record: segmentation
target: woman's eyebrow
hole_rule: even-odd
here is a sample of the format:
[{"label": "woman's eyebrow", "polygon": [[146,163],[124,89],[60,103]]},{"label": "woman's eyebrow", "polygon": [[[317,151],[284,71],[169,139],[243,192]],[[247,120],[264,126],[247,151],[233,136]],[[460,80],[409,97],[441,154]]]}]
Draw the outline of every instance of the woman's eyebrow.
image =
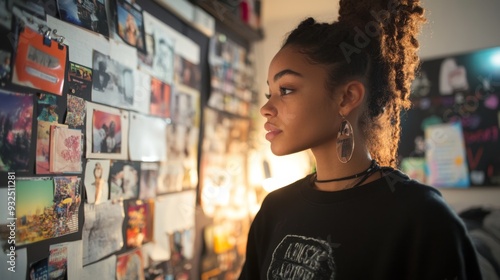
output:
[{"label": "woman's eyebrow", "polygon": [[[293,70],[289,69],[285,69],[281,71],[274,75],[273,80],[275,82],[282,77],[286,75],[293,75],[299,77],[303,77],[303,75]],[[267,80],[267,84],[269,85],[269,83]]]}]

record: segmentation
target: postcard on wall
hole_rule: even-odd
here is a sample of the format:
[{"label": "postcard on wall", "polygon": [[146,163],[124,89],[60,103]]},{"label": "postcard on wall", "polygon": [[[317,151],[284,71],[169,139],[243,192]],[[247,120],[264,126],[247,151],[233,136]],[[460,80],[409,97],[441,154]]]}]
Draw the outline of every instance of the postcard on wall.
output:
[{"label": "postcard on wall", "polygon": [[86,158],[109,159],[128,159],[128,133],[129,115],[128,111],[123,110],[90,102],[86,102],[87,111],[86,116],[87,119],[86,124]]},{"label": "postcard on wall", "polygon": [[57,123],[59,121],[59,117],[60,111],[57,104],[58,102],[58,97],[52,94],[38,93],[36,96],[36,105],[38,114],[37,119],[38,120]]},{"label": "postcard on wall", "polygon": [[16,231],[16,246],[33,243],[54,237],[54,229],[53,225],[58,223],[57,217],[46,215],[54,211],[54,182],[52,178],[46,177],[39,177],[35,178],[17,178],[16,185],[16,217],[19,222]]},{"label": "postcard on wall", "polygon": [[129,149],[130,153],[130,159],[132,160],[148,162],[154,162],[166,160],[167,156],[166,146],[167,140],[166,138],[167,134],[167,123],[164,119],[143,115],[131,111],[130,116]]},{"label": "postcard on wall", "polygon": [[140,52],[145,52],[145,38],[143,18],[142,11],[128,2],[124,0],[116,0],[116,6],[115,31],[117,34],[123,41],[131,46],[136,47]]},{"label": "postcard on wall", "polygon": [[200,90],[201,86],[201,72],[199,64],[191,61],[185,58],[180,55],[174,55],[174,79],[175,83],[180,84],[192,88],[196,90]]},{"label": "postcard on wall", "polygon": [[139,247],[143,244],[152,241],[153,235],[154,199],[148,200],[130,200],[126,202],[127,220],[126,237],[127,247]]},{"label": "postcard on wall", "polygon": [[158,79],[153,77],[151,80],[151,87],[150,110],[150,114],[156,116],[164,118],[170,118],[170,109],[171,86],[165,83]]},{"label": "postcard on wall", "polygon": [[425,155],[429,171],[427,179],[427,184],[436,187],[448,187],[465,188],[470,186],[469,172],[467,165],[462,127],[460,123],[454,123],[430,125],[425,129],[425,140],[428,148]]},{"label": "postcard on wall", "polygon": [[50,174],[49,160],[50,158],[50,132],[51,126],[56,126],[67,127],[67,125],[60,124],[56,123],[43,121],[39,120],[37,129],[36,150],[36,169],[35,167],[36,174]]},{"label": "postcard on wall", "polygon": [[139,199],[143,199],[152,198],[156,197],[156,190],[158,182],[159,170],[159,162],[141,162],[140,188],[139,195]]},{"label": "postcard on wall", "polygon": [[48,37],[48,39],[38,32],[26,27],[19,35],[17,50],[12,73],[12,82],[16,84],[44,91],[61,96],[65,79],[65,72],[67,59],[68,49],[66,45],[58,43]]},{"label": "postcard on wall", "polygon": [[66,115],[65,122],[70,128],[83,128],[85,123],[86,109],[86,101],[82,98],[67,94],[67,111]]},{"label": "postcard on wall", "polygon": [[91,100],[92,78],[92,68],[88,67],[73,62],[69,62],[69,69],[67,75],[67,80],[70,93],[74,95],[82,98],[86,100]]},{"label": "postcard on wall", "polygon": [[48,257],[41,259],[34,262],[30,264],[28,274],[29,272],[29,279],[49,279],[48,268]]},{"label": "postcard on wall", "polygon": [[84,204],[85,221],[83,227],[82,235],[83,245],[83,264],[84,266],[97,261],[108,255],[120,250],[123,246],[122,228],[124,219],[123,203],[113,203],[109,201],[99,204]]},{"label": "postcard on wall", "polygon": [[116,280],[135,279],[144,279],[144,265],[143,260],[142,253],[140,249],[134,249],[125,253],[124,253],[117,256],[116,265]]},{"label": "postcard on wall", "polygon": [[150,112],[151,94],[152,96],[151,89],[151,76],[140,69],[136,69],[134,77],[135,81],[134,85],[135,87],[134,94],[134,98],[133,105],[131,109],[144,114],[149,114]]},{"label": "postcard on wall", "polygon": [[47,25],[54,29],[57,29],[57,33],[65,37],[64,41],[71,51],[69,53],[69,61],[88,67],[92,67],[93,58],[93,49],[104,54],[109,54],[110,48],[108,39],[95,33],[87,31],[84,29],[77,28],[72,24],[60,20],[51,16],[47,16]]},{"label": "postcard on wall", "polygon": [[147,54],[139,53],[139,68],[145,71],[151,75],[170,85],[173,81],[174,71],[173,64],[175,51],[175,37],[183,36],[172,28],[167,25],[162,21],[154,17],[150,14],[146,12],[143,12],[146,37],[146,48]]},{"label": "postcard on wall", "polygon": [[86,192],[87,200],[86,202],[92,204],[99,204],[109,199],[109,187],[108,183],[110,170],[110,160],[97,160],[89,159],[86,164],[84,182]]},{"label": "postcard on wall", "polygon": [[33,111],[34,105],[34,99],[33,95],[27,94],[18,94],[0,90],[0,151],[0,171],[27,171],[30,165],[30,159]]},{"label": "postcard on wall", "polygon": [[111,162],[110,170],[109,183],[110,189],[109,187],[110,199],[114,201],[135,198],[137,198],[139,193],[140,175],[140,162],[134,161],[129,161],[115,160]]},{"label": "postcard on wall", "polygon": [[79,223],[78,220],[78,214],[81,201],[81,177],[69,176],[67,177],[54,177],[55,192],[54,195],[54,212],[58,222],[54,226],[54,233],[56,237],[77,232]]},{"label": "postcard on wall", "polygon": [[82,173],[82,147],[83,135],[81,129],[72,129],[59,126],[51,126],[50,133],[50,146],[49,151],[50,155],[49,160],[49,171],[52,173]]},{"label": "postcard on wall", "polygon": [[116,269],[117,255],[111,255],[111,256],[100,261],[83,267],[81,279],[116,279]]},{"label": "postcard on wall", "polygon": [[50,245],[48,263],[48,271],[49,279],[57,279],[59,280],[68,279],[68,249],[67,244],[61,243],[59,244],[54,244]]},{"label": "postcard on wall", "polygon": [[105,4],[105,0],[99,0],[95,1],[87,0],[74,1],[68,0],[57,0],[58,7],[60,18],[65,21],[70,23],[101,34],[107,37],[109,36],[107,17]]}]

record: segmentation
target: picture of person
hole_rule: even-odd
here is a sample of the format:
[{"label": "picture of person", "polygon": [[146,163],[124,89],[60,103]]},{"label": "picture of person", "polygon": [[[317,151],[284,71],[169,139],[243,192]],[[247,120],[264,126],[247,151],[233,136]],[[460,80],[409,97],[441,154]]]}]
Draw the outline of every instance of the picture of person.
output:
[{"label": "picture of person", "polygon": [[116,115],[96,110],[95,109],[93,117],[93,153],[121,153],[121,142],[120,119],[120,115]]},{"label": "picture of person", "polygon": [[120,38],[130,45],[135,47],[141,51],[145,53],[143,24],[142,13],[129,4],[123,1],[117,1],[117,32]]},{"label": "picture of person", "polygon": [[155,43],[154,52],[153,72],[155,72],[155,76],[163,81],[168,84],[171,84],[173,79],[173,64],[174,52],[173,41],[166,37],[162,37],[162,35],[158,32],[154,34]]},{"label": "picture of person", "polygon": [[103,170],[102,165],[98,162],[96,162],[93,172],[95,180],[94,184],[95,188],[95,204],[97,204],[105,200],[107,200],[108,194],[108,190],[106,181],[102,178],[103,176]]}]

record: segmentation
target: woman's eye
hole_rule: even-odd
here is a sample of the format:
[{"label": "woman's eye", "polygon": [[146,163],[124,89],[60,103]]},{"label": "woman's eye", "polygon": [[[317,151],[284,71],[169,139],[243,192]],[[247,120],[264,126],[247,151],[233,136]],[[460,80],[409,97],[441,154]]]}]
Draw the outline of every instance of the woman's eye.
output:
[{"label": "woman's eye", "polygon": [[269,93],[265,93],[265,98],[269,100],[271,96],[271,94]]},{"label": "woman's eye", "polygon": [[283,95],[287,95],[293,92],[293,90],[286,88],[281,87],[280,89],[280,93],[283,97]]}]

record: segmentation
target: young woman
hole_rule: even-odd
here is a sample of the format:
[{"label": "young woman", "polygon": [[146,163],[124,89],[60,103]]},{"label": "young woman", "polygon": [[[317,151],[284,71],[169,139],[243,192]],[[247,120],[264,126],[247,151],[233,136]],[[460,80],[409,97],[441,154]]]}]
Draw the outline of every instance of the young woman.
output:
[{"label": "young woman", "polygon": [[368,0],[360,1],[340,0],[339,21],[330,24],[317,22],[309,17],[289,34],[283,46],[270,63],[268,75],[269,93],[267,102],[260,110],[265,119],[266,139],[270,141],[272,152],[277,155],[286,155],[310,148],[316,160],[316,172],[267,196],[249,231],[246,261],[239,279],[482,279],[474,248],[461,221],[445,203],[438,191],[411,179],[396,169],[396,157],[399,138],[400,111],[409,107],[410,86],[418,62],[416,37],[424,20],[424,11],[417,0]]}]

